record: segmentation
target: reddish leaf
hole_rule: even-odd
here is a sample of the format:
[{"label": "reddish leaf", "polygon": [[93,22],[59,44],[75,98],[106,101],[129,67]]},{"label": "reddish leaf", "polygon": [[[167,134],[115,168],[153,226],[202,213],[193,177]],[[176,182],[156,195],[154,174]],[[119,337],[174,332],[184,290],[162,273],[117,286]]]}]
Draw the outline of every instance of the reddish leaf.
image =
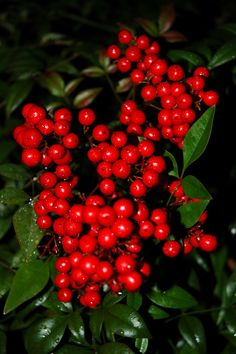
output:
[{"label": "reddish leaf", "polygon": [[173,5],[169,4],[167,5],[166,5],[161,8],[161,12],[158,20],[159,28],[159,30],[161,34],[167,32],[172,26],[174,22],[176,17],[176,13],[174,8]]}]

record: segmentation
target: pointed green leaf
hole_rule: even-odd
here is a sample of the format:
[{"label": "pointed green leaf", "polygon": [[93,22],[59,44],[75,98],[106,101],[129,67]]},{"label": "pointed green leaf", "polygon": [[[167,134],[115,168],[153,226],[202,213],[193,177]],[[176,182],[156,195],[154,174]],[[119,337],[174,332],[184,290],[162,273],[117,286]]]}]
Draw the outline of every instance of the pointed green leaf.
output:
[{"label": "pointed green leaf", "polygon": [[191,227],[197,222],[209,203],[209,200],[205,200],[207,201],[203,201],[197,202],[199,201],[193,202],[188,202],[184,204],[178,208],[178,211],[180,214],[181,223],[187,228],[189,228]]},{"label": "pointed green leaf", "polygon": [[109,292],[107,293],[103,300],[103,307],[106,307],[111,306],[115,304],[120,302],[121,300],[125,298],[127,294],[126,294],[125,290],[122,294],[120,294]]},{"label": "pointed green leaf", "polygon": [[78,342],[82,344],[86,343],[85,336],[85,332],[84,323],[79,311],[76,311],[71,313],[68,319],[68,325],[69,329]]},{"label": "pointed green leaf", "polygon": [[138,292],[134,292],[136,293],[128,293],[127,298],[127,305],[131,307],[137,311],[138,311],[140,307],[142,304],[142,295]]},{"label": "pointed green leaf", "polygon": [[[67,313],[72,311],[72,306],[71,302],[65,302],[67,303],[61,302],[59,301],[57,297],[57,292],[51,292],[47,299],[46,300],[43,304],[43,306],[55,312],[61,313],[59,312],[65,312]],[[49,265],[49,270],[50,268],[50,263]]]},{"label": "pointed green leaf", "polygon": [[62,77],[59,73],[55,72],[47,72],[42,74],[37,77],[37,82],[41,87],[45,88],[53,95],[59,97],[63,97],[64,95],[64,89],[65,85],[64,81]]},{"label": "pointed green leaf", "polygon": [[65,95],[68,96],[75,91],[75,90],[78,86],[84,79],[84,78],[79,77],[79,78],[71,80],[65,87]]},{"label": "pointed green leaf", "polygon": [[149,35],[153,37],[157,37],[159,35],[159,31],[157,26],[156,23],[150,20],[143,18],[137,18],[136,21],[146,32]]},{"label": "pointed green leaf", "polygon": [[13,219],[13,223],[18,241],[20,245],[21,250],[25,260],[29,260],[37,254],[36,249],[44,234],[38,227],[36,223],[36,215],[33,206],[29,204],[24,206],[17,210],[17,211],[14,215]]},{"label": "pointed green leaf", "polygon": [[82,71],[81,73],[88,77],[100,77],[105,75],[104,70],[101,68],[96,66],[92,66],[90,67],[89,67],[83,70]]},{"label": "pointed green leaf", "polygon": [[183,147],[183,170],[182,175],[188,166],[189,166],[201,156],[205,150],[207,145],[210,138],[213,122],[215,111],[215,105],[206,110],[203,114],[192,126],[189,130],[185,137]]},{"label": "pointed green leaf", "polygon": [[143,319],[138,312],[137,312],[130,307],[126,305],[122,304],[117,304],[111,307],[106,308],[104,315],[104,321],[107,334],[108,332],[112,338],[112,333],[125,337],[134,338],[138,338],[149,337],[150,333]]},{"label": "pointed green leaf", "polygon": [[4,315],[13,310],[26,301],[30,299],[39,293],[46,285],[48,281],[49,277],[49,271],[47,263],[39,260],[35,260],[28,263],[23,263],[17,271],[14,277],[10,291],[4,307]]},{"label": "pointed green leaf", "polygon": [[18,205],[22,204],[28,200],[29,200],[29,196],[23,190],[16,188],[11,187],[7,187],[1,190],[0,191],[0,203],[11,205]]},{"label": "pointed green leaf", "polygon": [[147,338],[137,338],[135,341],[135,346],[139,351],[139,352],[143,354],[146,353],[147,349],[148,349],[149,339]]},{"label": "pointed green leaf", "polygon": [[221,31],[222,30],[225,30],[234,34],[235,36],[236,34],[236,23],[227,23],[220,26]]},{"label": "pointed green leaf", "polygon": [[101,333],[104,321],[104,312],[103,310],[98,308],[99,309],[95,309],[92,313],[91,311],[89,322],[89,326],[92,333],[92,335],[97,342],[101,342]]},{"label": "pointed green leaf", "polygon": [[196,353],[202,354],[206,353],[206,340],[204,328],[200,320],[197,318],[193,316],[185,316],[180,319],[179,324],[179,329],[181,334],[190,347],[196,351]]},{"label": "pointed green leaf", "polygon": [[0,239],[5,235],[10,228],[12,224],[12,217],[6,217],[4,218],[0,218]]},{"label": "pointed green leaf", "polygon": [[180,309],[185,308],[190,308],[198,304],[194,297],[185,290],[182,288],[178,286],[174,286],[169,289],[165,291],[161,291],[156,285],[147,295],[151,301],[152,301],[156,304],[163,307]]},{"label": "pointed green leaf", "polygon": [[211,200],[212,198],[210,194],[201,182],[195,177],[191,175],[187,175],[189,176],[185,176],[182,181],[182,185],[186,195],[190,198],[197,198],[203,200]]},{"label": "pointed green leaf", "polygon": [[119,93],[126,92],[130,90],[132,86],[132,82],[130,78],[124,78],[120,80],[119,80],[117,85],[116,88],[116,92]]},{"label": "pointed green leaf", "polygon": [[0,287],[0,299],[8,292],[11,286],[12,281],[14,274],[12,271],[7,268],[1,267],[0,268],[0,280],[1,278]]},{"label": "pointed green leaf", "polygon": [[208,67],[210,70],[226,63],[236,58],[236,40],[234,39],[227,42],[221,47],[218,49],[210,61],[208,65]]},{"label": "pointed green leaf", "polygon": [[27,329],[25,336],[25,346],[28,354],[44,354],[51,353],[58,345],[61,341],[65,331],[67,325],[66,316],[58,316],[49,318],[45,319],[41,319]]},{"label": "pointed green leaf", "polygon": [[98,354],[134,354],[134,353],[126,344],[122,343],[113,342],[111,343],[107,343],[103,345],[101,345],[98,349]]},{"label": "pointed green leaf", "polygon": [[225,314],[225,323],[228,330],[228,331],[234,335],[235,335],[236,331],[236,314],[235,309],[232,308],[232,309],[226,311]]},{"label": "pointed green leaf", "polygon": [[24,182],[30,178],[31,176],[27,170],[21,165],[19,165],[11,163],[0,164],[0,175],[9,179],[20,181]]},{"label": "pointed green leaf", "polygon": [[197,54],[193,52],[186,50],[181,50],[175,49],[177,50],[172,50],[168,51],[167,55],[173,62],[177,62],[181,61],[181,62],[185,61],[190,63],[194,65],[195,66],[199,66],[204,64],[204,62],[200,55]]},{"label": "pointed green leaf", "polygon": [[78,93],[74,99],[73,102],[74,106],[79,109],[87,106],[92,103],[97,96],[102,90],[104,88],[100,87],[96,87],[98,88],[93,88],[84,90]]},{"label": "pointed green leaf", "polygon": [[169,172],[167,173],[172,176],[179,177],[178,166],[177,162],[174,156],[168,151],[166,149],[163,155],[171,160],[173,167],[173,169]]},{"label": "pointed green leaf", "polygon": [[148,312],[154,320],[162,319],[170,317],[169,316],[169,314],[167,312],[160,308],[154,305],[151,305],[148,310]]},{"label": "pointed green leaf", "polygon": [[169,30],[172,26],[175,20],[176,16],[176,12],[174,7],[173,4],[167,4],[169,5],[162,6],[159,18],[158,17],[158,21],[159,29],[160,33],[164,33]]},{"label": "pointed green leaf", "polygon": [[19,80],[12,85],[9,91],[9,94],[6,99],[6,114],[8,118],[12,112],[21,105],[23,101],[27,98],[33,86],[33,81],[31,80]]}]

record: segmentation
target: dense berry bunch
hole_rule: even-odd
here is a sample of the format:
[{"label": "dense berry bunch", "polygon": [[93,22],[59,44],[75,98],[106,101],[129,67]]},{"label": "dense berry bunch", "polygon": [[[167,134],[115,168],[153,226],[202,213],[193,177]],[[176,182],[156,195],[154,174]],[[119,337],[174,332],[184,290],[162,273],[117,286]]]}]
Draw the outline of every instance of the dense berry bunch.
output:
[{"label": "dense berry bunch", "polygon": [[[119,46],[113,45],[108,48],[108,56],[117,61],[118,68],[122,73],[130,71],[131,79],[135,85],[140,85],[141,105],[135,99],[127,99],[121,104],[119,116],[119,128],[111,129],[109,125],[97,120],[94,110],[85,107],[79,111],[75,121],[70,110],[63,107],[49,113],[42,107],[32,103],[26,104],[21,111],[26,122],[14,130],[14,138],[22,148],[22,161],[26,166],[40,170],[37,179],[39,192],[34,204],[38,227],[45,231],[45,236],[55,243],[57,251],[55,286],[58,290],[58,300],[65,302],[71,301],[73,296],[77,297],[82,305],[94,308],[100,303],[102,291],[108,289],[117,293],[125,289],[129,292],[137,291],[150,274],[151,268],[144,251],[146,243],[151,242],[161,248],[163,255],[175,258],[180,252],[189,253],[194,246],[210,253],[217,247],[217,241],[214,235],[204,233],[202,227],[207,217],[207,212],[203,213],[196,224],[180,235],[173,226],[173,216],[177,206],[193,201],[185,193],[180,180],[169,177],[167,163],[160,147],[162,140],[167,138],[180,146],[192,122],[197,118],[196,107],[202,104],[209,105],[216,104],[218,97],[216,93],[203,90],[208,72],[205,68],[197,68],[192,76],[186,79],[183,69],[178,65],[168,65],[166,60],[159,58],[160,47],[157,42],[151,42],[147,36],[140,36],[135,39],[129,31],[123,30],[119,32]],[[84,193],[84,182],[80,184],[78,157],[79,153],[86,154],[86,163],[90,165],[95,173],[97,185],[92,185],[88,179]],[[151,116],[156,114],[156,101],[161,104],[158,116],[154,121]]]},{"label": "dense berry bunch", "polygon": [[[182,148],[183,140],[191,125],[199,116],[200,111],[206,107],[217,104],[218,100],[218,94],[214,91],[206,89],[206,85],[209,74],[208,69],[202,66],[195,69],[192,75],[188,76],[181,65],[177,64],[171,64],[164,58],[160,56],[161,49],[159,43],[145,35],[134,37],[130,31],[124,29],[119,32],[117,44],[112,44],[107,51],[108,56],[117,64],[117,69],[123,74],[129,74],[131,80],[136,89],[136,95],[139,95],[142,102],[140,105],[144,107],[144,111],[140,109],[134,113],[132,112],[138,108],[133,105],[126,112],[122,111],[120,120],[130,126],[127,130],[132,130],[140,133],[143,125],[147,119],[152,123],[153,127],[157,128],[162,137],[169,140]],[[156,110],[152,110],[152,114],[147,116],[145,112],[149,106],[156,107]]]}]

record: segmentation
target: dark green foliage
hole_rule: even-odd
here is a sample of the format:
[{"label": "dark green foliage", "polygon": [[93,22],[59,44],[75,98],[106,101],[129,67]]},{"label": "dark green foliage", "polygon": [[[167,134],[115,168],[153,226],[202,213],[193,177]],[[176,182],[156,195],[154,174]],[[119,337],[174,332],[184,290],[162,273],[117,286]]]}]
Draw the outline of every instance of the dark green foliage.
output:
[{"label": "dark green foliage", "polygon": [[[234,1],[218,1],[213,4],[209,1],[173,1],[173,6],[165,6],[165,1],[117,1],[49,1],[43,5],[38,1],[15,1],[1,3],[0,26],[0,300],[2,315],[0,321],[0,354],[16,352],[34,354],[75,354],[131,354],[148,353],[201,354],[208,353],[231,354],[236,352],[236,259],[235,244],[236,224],[235,193],[236,172],[235,143],[236,30]],[[98,112],[98,119],[105,114],[111,126],[116,124],[117,110],[122,99],[126,98],[130,85],[130,79],[112,75],[113,66],[104,54],[104,48],[114,42],[120,23],[140,34],[145,32],[158,40],[163,47],[163,52],[171,62],[180,62],[189,73],[197,65],[206,65],[212,72],[210,84],[220,95],[219,105],[208,109],[192,127],[185,138],[183,154],[170,147],[163,154],[172,166],[170,175],[183,178],[183,188],[191,198],[200,198],[200,201],[186,204],[178,209],[180,220],[187,228],[193,226],[205,209],[209,205],[208,231],[217,234],[219,245],[217,251],[210,255],[200,251],[165,261],[159,254],[152,256],[155,273],[137,294],[122,293],[118,296],[107,293],[98,309],[86,310],[80,305],[62,304],[57,301],[53,280],[54,258],[38,257],[43,234],[37,227],[31,198],[34,198],[34,173],[21,165],[20,151],[13,140],[12,133],[14,127],[23,122],[20,112],[23,103],[32,102],[43,105],[50,111],[56,107],[67,106],[74,112],[88,104]],[[82,181],[86,179],[87,174],[91,175],[91,166],[83,166],[81,171]]]}]

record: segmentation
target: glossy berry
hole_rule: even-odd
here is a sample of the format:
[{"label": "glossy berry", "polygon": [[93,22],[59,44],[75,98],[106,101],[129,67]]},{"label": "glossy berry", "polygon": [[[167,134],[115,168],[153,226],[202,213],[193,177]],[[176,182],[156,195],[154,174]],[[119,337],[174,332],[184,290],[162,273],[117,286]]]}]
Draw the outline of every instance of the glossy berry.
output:
[{"label": "glossy berry", "polygon": [[201,236],[200,240],[199,245],[201,249],[207,252],[211,252],[215,250],[217,246],[217,239],[215,235],[209,234],[205,234]]},{"label": "glossy berry", "polygon": [[95,113],[92,109],[88,108],[84,108],[80,110],[78,114],[78,120],[80,124],[85,126],[89,126],[94,123],[94,122],[96,118]]},{"label": "glossy berry", "polygon": [[109,58],[115,60],[113,59],[118,59],[120,57],[121,53],[121,49],[116,45],[110,45],[107,50],[107,54]]},{"label": "glossy berry", "polygon": [[60,302],[64,302],[66,303],[71,301],[72,299],[72,291],[68,288],[62,288],[64,289],[59,289],[59,291],[57,293],[57,297]]},{"label": "glossy berry", "polygon": [[162,248],[163,253],[168,257],[172,258],[177,256],[180,252],[181,250],[181,246],[179,242],[174,240],[168,240],[170,241],[165,241],[165,242]]},{"label": "glossy berry", "polygon": [[131,32],[129,30],[125,29],[121,30],[120,30],[118,34],[118,41],[122,44],[128,44],[133,40],[133,36]]}]

